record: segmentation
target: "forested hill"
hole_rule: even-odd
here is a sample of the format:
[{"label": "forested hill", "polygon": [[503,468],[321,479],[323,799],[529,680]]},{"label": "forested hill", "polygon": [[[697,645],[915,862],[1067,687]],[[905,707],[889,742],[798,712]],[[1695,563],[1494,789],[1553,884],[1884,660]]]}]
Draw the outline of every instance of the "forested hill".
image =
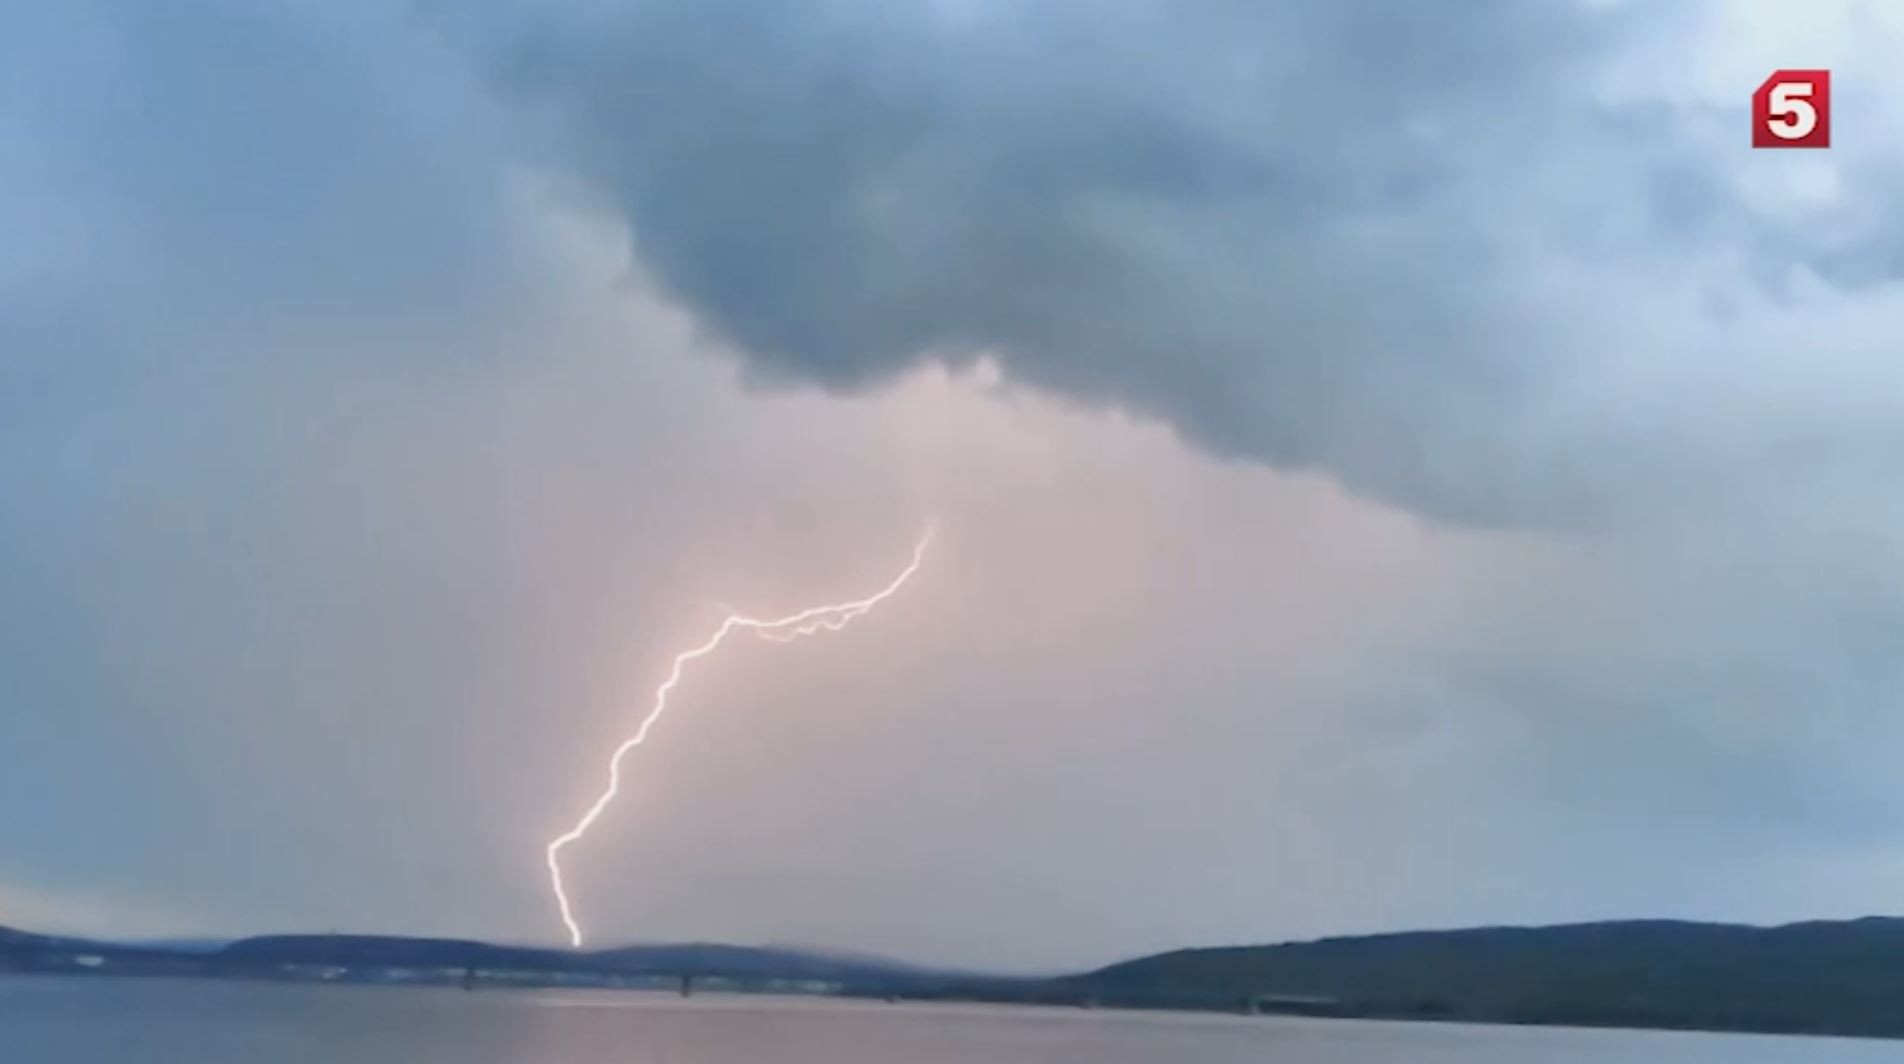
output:
[{"label": "forested hill", "polygon": [[1269,946],[1182,950],[1123,963],[1062,981],[1106,1004],[1235,1001],[1238,1006],[1323,1013],[1523,1023],[1667,1027],[1904,1036],[1904,919],[1874,917],[1851,921],[1801,923],[1769,928],[1667,921],[1630,921],[1529,928],[1500,927],[1331,939]]},{"label": "forested hill", "polygon": [[1724,1030],[1904,1037],[1904,919],[1875,918],[1774,927],[1647,921],[1404,933],[1273,945],[1172,951],[1058,979],[993,977],[932,971],[892,962],[811,951],[678,943],[583,951],[500,945],[475,941],[352,935],[272,936],[189,950],[50,937],[0,928],[0,972],[417,982],[470,982],[491,985],[649,986],[689,978],[701,986],[947,1000],[1295,1013],[1330,1016]]},{"label": "forested hill", "polygon": [[480,971],[522,985],[646,985],[642,980],[691,978],[719,980],[743,988],[763,989],[813,983],[835,992],[859,991],[889,995],[962,977],[883,959],[810,950],[703,943],[646,944],[587,951],[499,944],[463,939],[341,934],[260,936],[213,944],[129,944],[36,935],[0,926],[0,970],[112,975],[192,975],[204,977],[344,979],[373,982],[414,982],[459,978]]},{"label": "forested hill", "polygon": [[812,951],[706,943],[648,944],[587,951],[502,945],[470,940],[363,935],[280,935],[238,939],[213,956],[215,961],[232,966],[333,965],[365,969],[414,968],[481,968],[539,972],[641,975],[697,975],[739,980],[814,980],[851,986],[943,977],[899,963],[872,958],[845,958]]}]

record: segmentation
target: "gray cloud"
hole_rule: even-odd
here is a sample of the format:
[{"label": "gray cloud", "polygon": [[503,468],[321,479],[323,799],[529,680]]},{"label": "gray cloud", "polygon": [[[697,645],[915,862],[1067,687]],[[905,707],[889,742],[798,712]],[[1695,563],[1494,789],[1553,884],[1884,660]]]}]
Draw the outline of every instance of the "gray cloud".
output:
[{"label": "gray cloud", "polygon": [[[630,220],[642,259],[765,375],[847,388],[886,378],[923,359],[993,352],[1016,380],[1157,415],[1214,452],[1332,473],[1358,489],[1444,519],[1573,525],[1663,504],[1716,478],[1753,479],[1796,412],[1771,409],[1744,444],[1699,421],[1741,387],[1722,308],[1807,271],[1845,282],[1882,275],[1886,254],[1865,230],[1819,231],[1751,204],[1739,184],[1738,106],[1603,91],[1635,40],[1692,39],[1711,17],[1697,8],[1500,4],[1453,17],[1409,4],[1161,5],[828,4],[818,8],[732,0],[575,8],[505,39],[504,79],[552,121],[555,157],[585,173]],[[1645,410],[1599,385],[1637,359],[1683,370],[1685,393]],[[1896,203],[1891,161],[1855,146],[1848,179],[1867,204]],[[1842,455],[1850,432],[1889,432],[1865,424],[1825,436]]]}]

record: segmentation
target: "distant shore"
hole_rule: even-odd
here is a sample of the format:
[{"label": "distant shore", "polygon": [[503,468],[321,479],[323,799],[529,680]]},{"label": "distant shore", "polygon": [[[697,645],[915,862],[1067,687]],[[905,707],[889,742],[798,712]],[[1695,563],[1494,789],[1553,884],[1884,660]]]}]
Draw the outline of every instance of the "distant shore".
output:
[{"label": "distant shore", "polygon": [[1775,927],[1648,921],[1404,933],[1260,946],[1181,950],[1058,978],[1020,978],[950,971],[825,952],[702,944],[645,945],[586,952],[493,944],[470,940],[348,935],[273,935],[208,946],[129,945],[0,929],[0,972],[106,978],[140,976],[384,985],[636,990],[677,993],[785,994],[874,1000],[1214,1012],[1523,1025],[1718,1031],[1904,1038],[1904,919],[1868,918]]}]

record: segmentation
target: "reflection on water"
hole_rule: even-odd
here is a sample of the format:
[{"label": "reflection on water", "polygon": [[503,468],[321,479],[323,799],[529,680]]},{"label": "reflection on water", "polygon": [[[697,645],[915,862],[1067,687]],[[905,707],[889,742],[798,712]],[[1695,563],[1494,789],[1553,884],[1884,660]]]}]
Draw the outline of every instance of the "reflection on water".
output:
[{"label": "reflection on water", "polygon": [[1851,1064],[1904,1059],[1904,1043],[1650,1032],[1595,1031],[958,1006],[897,1005],[794,999],[560,991],[487,991],[44,977],[0,979],[0,1062],[7,1064],[252,1064],[259,1061],[286,1064],[431,1064],[939,1064],[1022,1061],[1044,1064],[1257,1064],[1374,1064],[1398,1061],[1491,1064],[1621,1064],[1666,1061],[1682,1064]]}]

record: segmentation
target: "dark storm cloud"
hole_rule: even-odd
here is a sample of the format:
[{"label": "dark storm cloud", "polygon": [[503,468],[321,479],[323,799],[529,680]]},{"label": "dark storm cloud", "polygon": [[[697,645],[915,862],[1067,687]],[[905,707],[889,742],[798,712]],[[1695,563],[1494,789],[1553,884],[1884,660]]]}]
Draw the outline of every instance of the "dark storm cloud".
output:
[{"label": "dark storm cloud", "polygon": [[1595,410],[1568,383],[1635,338],[1621,329],[1666,302],[1702,330],[1697,293],[1657,296],[1647,278],[1708,272],[1705,257],[1736,250],[1765,279],[1816,258],[1843,274],[1880,267],[1872,252],[1816,248],[1748,210],[1723,172],[1741,117],[1729,110],[1598,98],[1596,74],[1624,43],[1694,17],[1681,9],[1506,3],[1444,9],[1408,4],[772,3],[659,1],[541,18],[504,48],[503,79],[556,123],[564,157],[628,214],[643,261],[766,374],[852,389],[926,359],[994,351],[1016,380],[1157,415],[1214,452],[1333,473],[1357,488],[1444,518],[1544,523],[1650,504],[1756,456],[1706,454],[1671,411],[1641,422]]}]

